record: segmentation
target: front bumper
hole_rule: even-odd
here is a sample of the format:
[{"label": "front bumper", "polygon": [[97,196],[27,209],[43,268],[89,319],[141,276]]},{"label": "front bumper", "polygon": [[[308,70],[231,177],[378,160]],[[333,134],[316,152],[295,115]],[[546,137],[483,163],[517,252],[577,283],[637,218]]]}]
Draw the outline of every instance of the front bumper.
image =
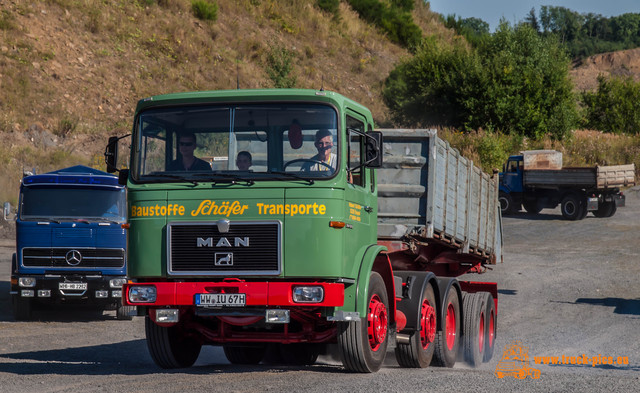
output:
[{"label": "front bumper", "polygon": [[[124,284],[123,289],[123,304],[133,306],[163,307],[182,306],[195,306],[195,298],[197,294],[233,293],[246,295],[246,306],[270,306],[293,307],[341,307],[344,303],[344,284],[338,283],[281,282],[243,282],[234,281],[230,282],[143,282]],[[310,286],[321,286],[324,291],[324,297],[321,302],[306,303],[298,303],[293,300],[293,288],[297,286]],[[130,288],[135,286],[153,286],[156,290],[156,300],[148,303],[130,301],[129,294]]]},{"label": "front bumper", "polygon": [[[11,280],[11,295],[25,298],[33,299],[45,303],[71,303],[97,305],[102,305],[121,304],[122,292],[122,288],[114,288],[110,287],[110,281],[114,279],[126,279],[126,276],[96,276],[74,275],[14,275]],[[21,287],[18,283],[18,277],[32,277],[37,281],[34,287]],[[67,289],[69,288],[78,287],[78,283],[84,289]]]}]

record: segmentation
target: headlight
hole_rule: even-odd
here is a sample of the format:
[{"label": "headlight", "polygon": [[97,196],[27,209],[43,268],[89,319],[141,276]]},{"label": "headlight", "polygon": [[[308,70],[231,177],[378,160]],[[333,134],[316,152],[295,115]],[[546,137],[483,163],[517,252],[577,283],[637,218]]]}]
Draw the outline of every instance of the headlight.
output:
[{"label": "headlight", "polygon": [[293,288],[293,292],[292,296],[294,302],[299,303],[319,303],[323,301],[324,295],[324,291],[323,287],[319,286],[297,286]]},{"label": "headlight", "polygon": [[20,287],[35,287],[36,283],[36,279],[33,277],[19,277],[18,281]]},{"label": "headlight", "polygon": [[127,281],[127,279],[123,278],[117,278],[115,279],[111,279],[109,282],[109,284],[111,288],[121,288]]},{"label": "headlight", "polygon": [[129,288],[128,294],[128,298],[130,302],[135,303],[152,303],[156,301],[157,292],[155,286],[133,286]]}]

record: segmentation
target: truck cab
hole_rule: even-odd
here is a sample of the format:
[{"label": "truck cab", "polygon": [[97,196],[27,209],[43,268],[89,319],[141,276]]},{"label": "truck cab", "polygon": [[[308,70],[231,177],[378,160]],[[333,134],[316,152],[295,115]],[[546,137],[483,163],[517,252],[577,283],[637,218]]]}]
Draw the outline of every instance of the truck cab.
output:
[{"label": "truck cab", "polygon": [[123,307],[121,300],[122,286],[126,281],[126,234],[121,226],[126,220],[126,195],[124,187],[117,183],[117,177],[95,169],[79,165],[42,174],[26,176],[21,181],[16,220],[16,252],[13,256],[11,270],[11,293],[14,317],[19,320],[30,319],[33,305],[42,304],[92,305],[100,308],[117,310],[117,316],[122,319],[129,319],[132,308]]}]

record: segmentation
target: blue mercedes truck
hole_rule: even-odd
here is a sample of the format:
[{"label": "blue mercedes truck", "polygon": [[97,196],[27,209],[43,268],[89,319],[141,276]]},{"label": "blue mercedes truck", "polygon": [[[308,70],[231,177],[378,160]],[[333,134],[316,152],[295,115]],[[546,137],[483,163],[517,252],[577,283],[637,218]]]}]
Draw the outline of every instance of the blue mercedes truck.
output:
[{"label": "blue mercedes truck", "polygon": [[124,187],[118,184],[117,177],[95,169],[79,165],[42,174],[25,176],[21,182],[16,217],[16,252],[12,257],[10,294],[12,298],[13,313],[16,320],[30,320],[34,304],[62,305],[88,305],[107,310],[116,310],[117,319],[130,319],[135,310],[121,305],[122,287],[126,282],[126,233],[123,225],[126,221],[126,192]]}]

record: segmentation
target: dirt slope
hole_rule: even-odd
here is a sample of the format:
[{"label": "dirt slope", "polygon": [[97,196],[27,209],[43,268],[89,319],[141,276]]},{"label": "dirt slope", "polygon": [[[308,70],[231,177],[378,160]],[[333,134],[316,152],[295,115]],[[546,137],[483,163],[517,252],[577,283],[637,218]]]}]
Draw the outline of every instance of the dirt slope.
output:
[{"label": "dirt slope", "polygon": [[577,91],[592,90],[597,88],[597,78],[600,74],[606,77],[614,76],[626,78],[627,77],[633,77],[635,81],[640,81],[640,48],[621,51],[604,53],[592,56],[583,61],[570,72]]}]

